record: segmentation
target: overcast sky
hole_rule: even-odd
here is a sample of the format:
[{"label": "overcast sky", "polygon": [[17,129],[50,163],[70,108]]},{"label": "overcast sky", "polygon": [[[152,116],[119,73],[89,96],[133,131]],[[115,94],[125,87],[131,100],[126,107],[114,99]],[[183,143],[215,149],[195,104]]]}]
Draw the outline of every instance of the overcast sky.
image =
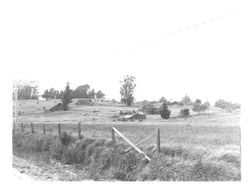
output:
[{"label": "overcast sky", "polygon": [[246,70],[245,56],[247,52],[242,47],[249,32],[244,29],[248,21],[247,17],[249,10],[239,1],[212,1],[192,1],[118,1],[60,1],[19,1],[9,6],[8,12],[5,13],[6,46],[2,54],[6,60],[8,69],[12,70],[13,80],[38,80],[41,92],[46,88],[53,88],[62,89],[68,80],[73,88],[86,83],[97,90],[101,89],[105,93],[107,98],[120,99],[119,90],[120,86],[119,81],[127,74],[135,76],[137,86],[135,94],[136,100],[158,100],[162,95],[169,99],[181,99],[186,93],[193,99],[199,98],[204,101],[208,100],[212,102],[220,98],[239,102],[242,94],[241,86]]}]

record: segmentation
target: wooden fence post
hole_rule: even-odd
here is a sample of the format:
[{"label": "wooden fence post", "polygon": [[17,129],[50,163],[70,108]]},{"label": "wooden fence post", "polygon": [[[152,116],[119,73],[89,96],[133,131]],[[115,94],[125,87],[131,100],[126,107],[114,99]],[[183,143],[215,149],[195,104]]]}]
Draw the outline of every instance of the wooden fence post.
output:
[{"label": "wooden fence post", "polygon": [[24,126],[22,122],[21,125],[21,131],[24,132]]},{"label": "wooden fence post", "polygon": [[62,124],[58,123],[58,134],[60,138],[61,136],[61,125]]},{"label": "wooden fence post", "polygon": [[160,141],[160,130],[161,129],[157,128],[157,152],[160,153],[161,152]]},{"label": "wooden fence post", "polygon": [[81,132],[81,123],[79,121],[78,126],[78,138],[81,139],[82,139]]},{"label": "wooden fence post", "polygon": [[13,134],[15,132],[15,128],[16,128],[15,122],[13,122],[13,126],[12,130],[13,128]]},{"label": "wooden fence post", "polygon": [[31,132],[34,133],[34,130],[33,123],[31,123]]},{"label": "wooden fence post", "polygon": [[45,123],[44,125],[43,123],[43,134],[46,135]]},{"label": "wooden fence post", "polygon": [[115,139],[115,132],[112,127],[111,132],[112,142],[115,143],[116,142]]}]

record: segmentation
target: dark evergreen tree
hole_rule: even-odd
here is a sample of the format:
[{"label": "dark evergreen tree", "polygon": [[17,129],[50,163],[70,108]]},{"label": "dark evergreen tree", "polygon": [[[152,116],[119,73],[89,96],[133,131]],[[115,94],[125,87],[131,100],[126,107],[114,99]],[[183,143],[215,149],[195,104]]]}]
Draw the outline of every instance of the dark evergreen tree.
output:
[{"label": "dark evergreen tree", "polygon": [[160,114],[163,119],[168,119],[170,116],[171,112],[168,108],[166,101],[164,101],[162,105],[160,110]]},{"label": "dark evergreen tree", "polygon": [[70,108],[68,106],[69,104],[70,102],[71,104],[72,98],[72,90],[70,89],[69,82],[68,82],[65,89],[62,99],[62,110],[66,111]]}]

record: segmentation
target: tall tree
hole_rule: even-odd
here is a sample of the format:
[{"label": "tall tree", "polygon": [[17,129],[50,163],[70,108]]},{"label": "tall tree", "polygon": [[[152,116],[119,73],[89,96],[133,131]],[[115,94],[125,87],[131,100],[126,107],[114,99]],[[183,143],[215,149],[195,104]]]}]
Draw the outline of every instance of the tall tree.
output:
[{"label": "tall tree", "polygon": [[42,95],[42,97],[46,99],[46,100],[50,99],[50,93],[48,89],[46,89]]},{"label": "tall tree", "polygon": [[183,97],[182,102],[183,104],[187,105],[191,104],[191,100],[189,96],[187,94]]},{"label": "tall tree", "polygon": [[202,103],[200,99],[196,99],[194,104],[201,104]]},{"label": "tall tree", "polygon": [[123,81],[120,81],[121,85],[120,90],[121,98],[121,102],[127,104],[129,106],[131,106],[134,101],[134,96],[133,96],[136,85],[135,82],[135,77],[132,76],[128,76],[128,75],[124,77]]},{"label": "tall tree", "polygon": [[86,84],[84,85],[78,86],[73,92],[72,97],[75,98],[89,98],[89,93],[90,85]]},{"label": "tall tree", "polygon": [[38,99],[39,94],[38,89],[39,85],[38,87],[38,82],[36,81],[17,81],[19,82],[15,82],[15,83],[17,90],[17,98],[20,99]]},{"label": "tall tree", "polygon": [[[56,98],[58,99],[62,99],[64,94],[64,92],[65,91],[61,90],[60,91]],[[72,96],[72,98],[73,98],[73,97]]]},{"label": "tall tree", "polygon": [[72,90],[70,88],[69,82],[68,82],[65,89],[62,99],[62,108],[65,112],[66,111],[70,108],[68,106],[72,99]]},{"label": "tall tree", "polygon": [[51,89],[47,89],[45,90],[43,95],[41,96],[44,98],[48,100],[49,99],[53,99],[58,98],[59,94],[59,91],[54,89],[55,88],[49,88]]},{"label": "tall tree", "polygon": [[170,116],[171,112],[168,108],[166,101],[164,101],[161,106],[160,110],[160,114],[163,119],[168,119]]},{"label": "tall tree", "polygon": [[88,97],[94,99],[96,94],[94,89],[93,88],[90,92],[89,90]]},{"label": "tall tree", "polygon": [[166,98],[164,96],[160,98],[159,101],[161,103],[167,102]]},{"label": "tall tree", "polygon": [[96,94],[96,98],[99,99],[106,97],[105,96],[105,95],[100,89]]}]

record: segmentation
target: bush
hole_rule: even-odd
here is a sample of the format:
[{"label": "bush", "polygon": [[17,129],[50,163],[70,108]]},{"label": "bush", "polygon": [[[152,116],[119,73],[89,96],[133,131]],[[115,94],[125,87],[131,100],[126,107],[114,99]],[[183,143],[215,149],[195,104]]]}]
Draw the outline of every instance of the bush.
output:
[{"label": "bush", "polygon": [[184,117],[185,118],[189,116],[190,114],[190,110],[186,108],[184,110],[183,108],[180,112],[180,117]]},{"label": "bush", "polygon": [[160,107],[155,106],[153,103],[149,102],[145,102],[139,107],[139,111],[140,110],[147,114],[160,114]]},{"label": "bush", "polygon": [[111,179],[123,181],[145,180],[184,181],[206,181],[211,180],[215,181],[222,180],[241,180],[240,167],[240,154],[223,153],[215,156],[202,149],[191,149],[180,146],[163,146],[161,152],[163,153],[157,153],[154,146],[143,150],[153,159],[149,162],[144,160],[142,155],[134,151],[127,153],[123,151],[128,147],[120,143],[115,143],[100,139],[97,140],[85,138],[81,140],[77,140],[69,136],[64,138],[71,138],[66,146],[59,137],[51,134],[44,135],[37,133],[34,134],[25,132],[27,133],[17,133],[13,134],[13,152],[27,154],[29,155],[33,153],[36,157],[40,156],[50,160],[49,158],[54,158],[66,164],[75,164],[86,169],[88,177],[95,180]]},{"label": "bush", "polygon": [[210,106],[209,102],[207,102],[203,104],[195,103],[192,110],[195,112],[199,113],[202,112],[206,112],[204,111],[208,110],[209,106]]},{"label": "bush", "polygon": [[237,103],[234,103],[228,102],[222,99],[221,99],[217,101],[216,101],[214,105],[216,107],[224,109],[233,110],[241,108],[241,105]]},{"label": "bush", "polygon": [[70,136],[67,132],[62,132],[61,137],[60,135],[60,139],[63,145],[67,146],[72,142],[74,142],[74,138]]}]

